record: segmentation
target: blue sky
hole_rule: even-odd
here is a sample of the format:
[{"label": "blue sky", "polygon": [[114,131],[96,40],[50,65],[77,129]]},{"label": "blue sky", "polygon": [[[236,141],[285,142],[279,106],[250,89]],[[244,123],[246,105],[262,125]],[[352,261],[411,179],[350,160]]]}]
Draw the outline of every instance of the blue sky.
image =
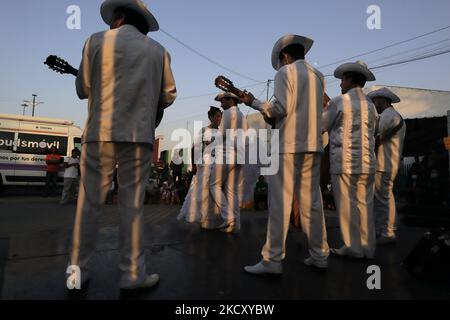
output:
[{"label": "blue sky", "polygon": [[[449,25],[450,0],[419,1],[389,0],[345,0],[339,1],[323,0],[305,1],[281,0],[277,1],[231,0],[226,2],[210,0],[145,0],[163,29],[203,54],[240,73],[260,81],[274,78],[274,73],[270,61],[271,50],[275,41],[284,34],[293,33],[306,35],[314,39],[315,43],[307,58],[311,63],[315,63],[324,74],[330,74],[337,65],[321,69],[321,66]],[[21,113],[20,105],[24,99],[31,99],[31,94],[38,93],[38,100],[46,102],[35,111],[38,116],[65,118],[75,120],[78,125],[83,126],[87,112],[86,102],[78,100],[75,93],[73,77],[52,73],[42,63],[48,54],[58,54],[76,67],[80,63],[82,46],[90,34],[107,28],[99,14],[101,0],[17,0],[5,3],[0,13],[0,37],[3,43],[0,53],[0,113]],[[204,120],[209,105],[218,105],[213,100],[214,95],[195,98],[190,97],[217,92],[212,82],[217,75],[223,74],[234,80],[236,85],[241,86],[254,83],[254,81],[237,76],[221,69],[191,52],[160,31],[149,35],[166,47],[172,55],[172,65],[179,92],[179,99],[168,111],[159,131],[167,136],[174,127],[192,127],[192,120]],[[378,84],[446,90],[450,90],[450,54],[376,72]],[[418,40],[361,58],[373,66],[419,53],[411,50],[422,46],[450,38],[450,28],[443,31]],[[370,30],[365,26],[368,16],[366,12],[368,5],[378,5],[381,9],[382,30]],[[67,15],[66,10],[69,5],[78,5],[81,9],[81,30],[67,30],[66,25]],[[330,96],[339,95],[339,85],[333,78],[326,78],[330,85],[327,90]],[[265,96],[264,83],[249,89],[257,96]],[[450,40],[429,48],[450,47]],[[252,112],[246,107],[241,107],[244,113]]]}]

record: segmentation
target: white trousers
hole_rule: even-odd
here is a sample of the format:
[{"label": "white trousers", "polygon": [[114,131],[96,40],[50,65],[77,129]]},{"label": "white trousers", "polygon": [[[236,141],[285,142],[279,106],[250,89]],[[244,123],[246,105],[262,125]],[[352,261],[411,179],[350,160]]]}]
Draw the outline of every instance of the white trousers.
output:
[{"label": "white trousers", "polygon": [[393,189],[395,177],[392,173],[376,172],[375,179],[375,187],[374,210],[377,233],[385,237],[395,237],[396,227],[396,207]]},{"label": "white trousers", "polygon": [[268,228],[266,242],[262,250],[263,259],[267,261],[280,262],[285,258],[286,252],[285,244],[289,227],[291,213],[294,193],[298,195],[301,217],[302,228],[308,238],[309,252],[312,258],[316,260],[326,260],[329,254],[329,250],[327,238],[320,185],[320,163],[321,155],[318,153],[299,153],[297,154],[280,154],[280,164],[278,174],[268,177],[269,189],[269,211]]},{"label": "white trousers", "polygon": [[119,164],[117,173],[119,186],[118,201],[121,221],[120,226],[120,257],[119,268],[121,272],[120,287],[138,284],[145,280],[147,274],[145,263],[143,229],[143,221],[145,186],[149,177],[152,149],[150,144],[96,142],[83,144],[80,164],[81,174],[81,181],[74,227],[71,257],[70,264],[79,266],[82,272],[88,272],[88,262],[95,249],[95,245],[99,229],[99,219],[103,205],[115,173],[116,164]]},{"label": "white trousers", "polygon": [[66,204],[71,201],[76,199],[79,187],[79,179],[77,178],[64,178],[64,185],[60,202],[62,204]]},{"label": "white trousers", "polygon": [[374,187],[374,174],[332,174],[331,178],[336,207],[338,212],[342,237],[344,244],[351,254],[373,258],[375,254],[376,241],[373,211]]},{"label": "white trousers", "polygon": [[239,196],[240,192],[239,187],[239,179],[241,167],[240,165],[232,164],[215,164],[211,167],[210,180],[210,191],[214,202],[220,209],[222,219],[230,223],[234,223],[239,228],[240,226],[240,217]]}]

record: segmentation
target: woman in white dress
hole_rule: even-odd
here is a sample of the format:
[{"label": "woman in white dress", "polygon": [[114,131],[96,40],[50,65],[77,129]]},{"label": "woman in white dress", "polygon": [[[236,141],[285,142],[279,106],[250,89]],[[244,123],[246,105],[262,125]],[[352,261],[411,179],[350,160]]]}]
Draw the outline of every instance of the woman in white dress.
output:
[{"label": "woman in white dress", "polygon": [[211,167],[214,162],[215,154],[214,149],[211,145],[214,141],[218,131],[217,131],[222,119],[222,113],[220,109],[215,107],[211,107],[208,113],[208,117],[211,122],[209,126],[203,128],[197,135],[194,140],[194,149],[201,150],[201,157],[202,161],[195,161],[197,170],[192,180],[189,190],[182,207],[177,220],[184,220],[190,223],[201,223],[201,227],[207,229],[214,229],[221,223],[220,218],[220,211],[211,197],[209,187],[209,180]]}]

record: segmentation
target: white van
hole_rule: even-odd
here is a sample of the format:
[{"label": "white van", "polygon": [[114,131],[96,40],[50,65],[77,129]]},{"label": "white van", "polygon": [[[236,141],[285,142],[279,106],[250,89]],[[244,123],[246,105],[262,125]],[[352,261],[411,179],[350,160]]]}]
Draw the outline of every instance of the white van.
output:
[{"label": "white van", "polygon": [[[82,132],[81,128],[74,126],[74,122],[69,120],[25,116],[4,114],[0,114],[0,187],[11,185],[19,185],[38,186],[45,185],[46,177],[46,166],[45,159],[47,151],[54,146],[58,149],[58,153],[62,156],[66,157],[71,155],[71,151],[76,147],[81,150],[81,138]],[[62,183],[64,170],[62,165],[58,179],[58,183]]]}]

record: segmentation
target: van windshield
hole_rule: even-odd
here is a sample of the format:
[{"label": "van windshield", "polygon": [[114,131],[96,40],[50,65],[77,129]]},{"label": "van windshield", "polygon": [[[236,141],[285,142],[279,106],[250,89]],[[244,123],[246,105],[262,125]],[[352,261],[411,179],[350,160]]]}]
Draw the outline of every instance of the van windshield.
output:
[{"label": "van windshield", "polygon": [[74,139],[74,148],[78,148],[80,150],[82,149],[81,138],[77,138],[79,137],[75,138]]},{"label": "van windshield", "polygon": [[10,132],[0,131],[0,152],[4,153],[8,152],[8,153],[13,151],[14,145],[15,134],[12,132]]}]

